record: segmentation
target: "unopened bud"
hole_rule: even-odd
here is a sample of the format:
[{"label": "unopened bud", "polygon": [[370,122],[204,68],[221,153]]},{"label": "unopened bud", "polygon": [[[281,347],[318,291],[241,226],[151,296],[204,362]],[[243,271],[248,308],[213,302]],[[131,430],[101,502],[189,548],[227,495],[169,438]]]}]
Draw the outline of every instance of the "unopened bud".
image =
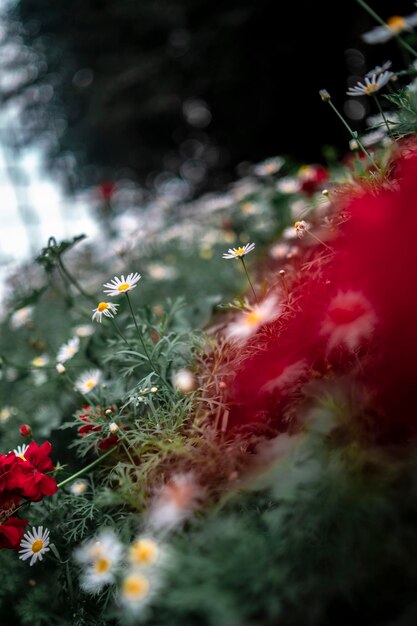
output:
[{"label": "unopened bud", "polygon": [[117,423],[113,422],[109,425],[109,431],[113,434],[114,434],[119,431],[119,427]]},{"label": "unopened bud", "polygon": [[188,393],[192,391],[195,387],[195,379],[193,374],[190,370],[186,369],[181,369],[174,374],[173,379],[173,383],[175,388],[181,393]]},{"label": "unopened bud", "polygon": [[59,374],[64,374],[66,372],[66,368],[65,367],[62,363],[57,363],[56,368],[56,369]]},{"label": "unopened bud", "polygon": [[154,386],[150,389],[151,393],[156,393],[158,391],[158,387]]},{"label": "unopened bud", "polygon": [[24,437],[31,437],[32,433],[32,430],[30,426],[26,424],[24,424],[20,426],[19,430],[20,434]]},{"label": "unopened bud", "polygon": [[321,89],[320,91],[319,89],[319,94],[323,102],[328,102],[331,98],[330,94],[329,93],[326,89]]},{"label": "unopened bud", "polygon": [[71,485],[70,490],[72,494],[77,496],[82,495],[84,494],[87,488],[87,482],[84,480],[77,480]]}]

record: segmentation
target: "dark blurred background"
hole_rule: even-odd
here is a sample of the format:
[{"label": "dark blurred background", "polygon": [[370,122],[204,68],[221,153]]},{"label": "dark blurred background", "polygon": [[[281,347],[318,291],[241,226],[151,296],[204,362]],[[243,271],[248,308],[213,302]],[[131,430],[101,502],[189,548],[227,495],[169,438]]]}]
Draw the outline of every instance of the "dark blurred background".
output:
[{"label": "dark blurred background", "polygon": [[[403,60],[394,42],[370,47],[361,42],[360,34],[376,25],[372,18],[353,0],[327,2],[260,0],[107,0],[21,0],[10,5],[3,38],[2,68],[14,78],[1,82],[1,103],[19,108],[19,128],[14,140],[24,146],[40,139],[46,149],[48,165],[71,191],[102,184],[104,194],[118,178],[130,178],[150,188],[157,183],[176,175],[189,182],[194,193],[214,189],[245,173],[245,164],[277,154],[289,155],[302,162],[323,162],[327,146],[334,146],[340,156],[347,148],[348,138],[344,129],[318,95],[319,88],[327,88],[340,108],[345,110],[355,128],[361,129],[370,103],[350,104],[344,92],[349,84],[373,66],[391,58],[399,68]],[[394,14],[407,15],[416,10],[412,1],[373,1],[373,7],[384,19]]]}]

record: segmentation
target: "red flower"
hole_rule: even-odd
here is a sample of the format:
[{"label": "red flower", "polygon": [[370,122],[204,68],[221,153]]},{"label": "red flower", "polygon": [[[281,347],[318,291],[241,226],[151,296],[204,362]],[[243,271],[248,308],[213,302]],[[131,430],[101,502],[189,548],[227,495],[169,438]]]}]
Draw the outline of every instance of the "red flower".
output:
[{"label": "red flower", "polygon": [[40,446],[35,442],[32,441],[25,453],[25,461],[16,456],[17,462],[10,473],[10,477],[8,482],[9,488],[23,497],[35,502],[40,500],[45,496],[52,496],[57,490],[57,485],[55,479],[43,472],[49,472],[54,470],[54,465],[49,457],[52,447],[49,442],[45,442]]},{"label": "red flower", "polygon": [[[82,437],[92,432],[99,432],[103,430],[103,425],[94,423],[98,419],[103,418],[107,411],[115,412],[115,408],[112,406],[105,410],[101,406],[93,407],[87,405],[83,407],[83,412],[77,413],[77,416],[84,424],[78,428],[78,434]],[[102,450],[106,450],[112,446],[117,444],[119,440],[117,436],[113,435],[101,440],[97,445],[98,449]]]},{"label": "red flower", "polygon": [[35,442],[31,442],[25,453],[25,458],[35,467],[42,472],[50,472],[55,469],[53,464],[49,456],[52,450],[52,446],[50,442],[46,441],[40,446]]},{"label": "red flower", "polygon": [[101,450],[106,450],[115,445],[119,442],[119,438],[115,435],[112,435],[102,440],[98,443],[98,448]]},{"label": "red flower", "polygon": [[26,424],[24,424],[20,426],[19,431],[22,436],[27,437],[31,437],[32,433],[32,430],[30,426]]},{"label": "red flower", "polygon": [[306,194],[310,195],[321,189],[324,182],[328,180],[329,176],[328,170],[324,167],[320,165],[308,165],[300,168],[298,176],[300,185],[300,190]]},{"label": "red flower", "polygon": [[28,524],[28,520],[17,518],[19,517],[11,517],[4,522],[0,524],[0,549],[18,549],[24,533],[24,527]]},{"label": "red flower", "polygon": [[0,454],[0,493],[6,490],[10,490],[10,483],[13,476],[13,468],[18,462],[18,458],[13,451],[5,455]]},{"label": "red flower", "polygon": [[112,197],[116,189],[116,185],[114,182],[110,181],[104,181],[98,185],[98,192],[101,198],[105,201],[109,201]]}]

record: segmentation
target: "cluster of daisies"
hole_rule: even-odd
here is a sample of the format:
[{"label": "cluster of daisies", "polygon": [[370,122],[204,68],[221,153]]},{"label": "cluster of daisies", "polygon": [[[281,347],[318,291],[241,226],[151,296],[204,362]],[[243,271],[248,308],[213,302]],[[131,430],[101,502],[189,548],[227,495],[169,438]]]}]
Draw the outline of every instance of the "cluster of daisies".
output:
[{"label": "cluster of daisies", "polygon": [[143,611],[148,605],[161,583],[161,572],[165,554],[164,546],[151,536],[142,535],[135,538],[131,545],[126,548],[121,542],[114,531],[105,529],[76,549],[74,555],[75,560],[81,568],[81,587],[88,593],[95,594],[101,592],[107,585],[116,585],[118,601],[123,607],[135,613]]},{"label": "cluster of daisies", "polygon": [[[203,492],[192,473],[175,475],[156,492],[150,505],[144,531],[134,538],[129,546],[124,546],[113,530],[105,528],[96,536],[87,540],[74,551],[74,558],[81,569],[81,587],[88,593],[97,594],[110,585],[115,587],[117,600],[121,607],[134,615],[143,614],[154,596],[162,586],[167,567],[170,561],[168,548],[161,537],[165,537],[167,532],[174,530],[188,518],[199,503]],[[84,485],[76,491],[83,494]]]}]

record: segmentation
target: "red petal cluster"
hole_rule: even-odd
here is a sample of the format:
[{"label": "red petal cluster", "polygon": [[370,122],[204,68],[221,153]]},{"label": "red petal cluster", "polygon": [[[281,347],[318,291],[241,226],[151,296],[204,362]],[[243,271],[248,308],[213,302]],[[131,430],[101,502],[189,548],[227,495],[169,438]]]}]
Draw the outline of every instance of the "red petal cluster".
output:
[{"label": "red petal cluster", "polygon": [[310,165],[300,169],[301,170],[298,177],[300,186],[300,191],[308,195],[311,195],[322,189],[324,184],[329,178],[329,172],[323,165]]},{"label": "red petal cluster", "polygon": [[379,440],[394,441],[417,435],[415,380],[417,345],[417,293],[414,287],[417,281],[417,147],[408,145],[392,164],[392,176],[377,188],[364,188],[343,199],[344,219],[332,244],[333,254],[318,244],[314,253],[308,247],[305,256],[286,266],[286,272],[290,306],[286,307],[283,291],[277,287],[284,313],[265,330],[261,329],[248,343],[244,351],[229,368],[234,370],[235,376],[226,400],[230,408],[229,427],[263,423],[283,431],[288,428],[288,415],[295,416],[300,401],[305,397],[306,383],[318,378],[326,380],[349,376],[364,392],[366,420]]},{"label": "red petal cluster", "polygon": [[55,469],[50,457],[52,447],[49,442],[45,442],[40,446],[35,442],[31,442],[28,447],[23,458],[16,456],[13,451],[5,455],[0,455],[0,548],[18,548],[24,532],[24,527],[28,522],[12,515],[23,501],[38,502],[45,496],[52,496],[57,490],[57,485],[55,479],[47,474]]},{"label": "red petal cluster", "polygon": [[[103,430],[103,426],[101,424],[97,424],[97,420],[104,417],[106,411],[110,410],[111,412],[115,412],[115,407],[112,406],[105,409],[99,406],[84,405],[81,412],[80,410],[75,416],[82,421],[83,425],[79,426],[78,431],[79,435],[82,437],[90,433],[99,432]],[[119,442],[119,438],[115,435],[110,435],[110,436],[100,439],[97,444],[97,448],[100,450],[106,450]]]}]

